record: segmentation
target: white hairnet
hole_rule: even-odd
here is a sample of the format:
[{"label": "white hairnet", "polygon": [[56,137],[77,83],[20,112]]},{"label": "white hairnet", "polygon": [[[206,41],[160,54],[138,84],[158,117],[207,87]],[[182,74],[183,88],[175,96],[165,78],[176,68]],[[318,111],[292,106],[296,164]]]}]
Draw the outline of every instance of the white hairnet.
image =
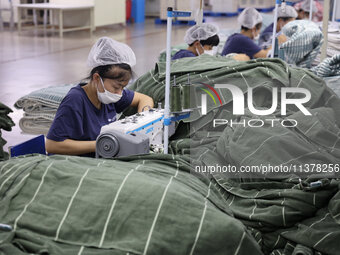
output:
[{"label": "white hairnet", "polygon": [[131,48],[127,45],[119,42],[107,37],[102,37],[94,44],[89,54],[88,59],[88,66],[92,69],[99,66],[107,65],[120,64],[124,63],[132,67],[136,64],[136,58],[134,53]]},{"label": "white hairnet", "polygon": [[252,7],[247,7],[249,8],[245,8],[238,17],[238,21],[242,26],[247,28],[250,29],[254,28],[257,24],[262,23],[263,18],[262,17],[260,13],[254,8]]},{"label": "white hairnet", "polygon": [[219,30],[218,27],[215,26],[211,24],[204,23],[200,25],[196,25],[188,29],[184,38],[185,43],[186,43],[189,45],[193,43],[198,40],[199,41],[206,40],[211,37],[217,34]]},{"label": "white hairnet", "polygon": [[[310,11],[310,3],[311,1],[310,0],[306,0],[302,3],[301,8],[302,10],[309,13]],[[316,12],[317,12],[317,7],[315,1],[312,1],[312,8],[313,13]]]},{"label": "white hairnet", "polygon": [[284,8],[279,7],[278,10],[278,18],[297,18],[298,15],[294,7],[290,6],[289,7],[288,5]]}]

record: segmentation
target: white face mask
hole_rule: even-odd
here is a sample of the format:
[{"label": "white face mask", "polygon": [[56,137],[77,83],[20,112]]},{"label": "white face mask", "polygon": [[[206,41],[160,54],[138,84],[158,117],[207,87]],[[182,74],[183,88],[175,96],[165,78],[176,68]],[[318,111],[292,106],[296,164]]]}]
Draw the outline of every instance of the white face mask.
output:
[{"label": "white face mask", "polygon": [[118,94],[112,93],[105,89],[103,81],[101,77],[100,76],[100,80],[104,90],[104,92],[99,92],[98,87],[97,89],[97,93],[99,101],[104,104],[116,103],[117,102],[121,99],[122,95],[123,94]]},{"label": "white face mask", "polygon": [[218,50],[216,46],[215,46],[210,50],[204,50],[204,54],[211,55],[212,56],[216,56],[217,54],[217,50]]},{"label": "white face mask", "polygon": [[212,56],[214,56],[214,50],[205,50],[204,53],[205,54]]},{"label": "white face mask", "polygon": [[259,33],[256,37],[253,32],[253,40],[257,41],[258,40],[260,39],[260,35]]}]

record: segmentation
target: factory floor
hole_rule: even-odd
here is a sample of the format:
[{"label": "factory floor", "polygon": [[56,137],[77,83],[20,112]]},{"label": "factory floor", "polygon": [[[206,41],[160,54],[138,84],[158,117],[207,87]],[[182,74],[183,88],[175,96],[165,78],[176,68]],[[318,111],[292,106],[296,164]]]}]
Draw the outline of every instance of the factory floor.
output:
[{"label": "factory floor", "polygon": [[[35,137],[37,135],[24,134],[19,127],[19,120],[23,115],[23,111],[14,108],[14,103],[21,97],[26,95],[35,90],[51,86],[71,83],[75,83],[88,76],[89,70],[86,64],[87,57],[90,49],[97,39],[103,36],[107,36],[119,41],[126,43],[134,50],[137,58],[137,64],[135,68],[135,73],[139,76],[152,69],[156,62],[160,52],[166,47],[166,25],[155,25],[154,19],[148,18],[144,24],[112,25],[114,26],[98,27],[91,37],[88,31],[83,31],[64,33],[64,38],[59,38],[58,33],[46,32],[39,30],[28,30],[24,31],[19,35],[17,31],[10,32],[8,27],[3,31],[0,32],[0,101],[13,109],[14,112],[9,115],[16,125],[11,132],[2,131],[2,136],[8,142],[5,146],[5,151],[10,146],[15,145]],[[212,18],[208,17],[205,21],[217,25],[222,29],[234,28],[238,27],[237,22],[235,17],[224,17]],[[182,44],[184,35],[189,26],[185,25],[175,25],[172,31],[172,45]]]}]

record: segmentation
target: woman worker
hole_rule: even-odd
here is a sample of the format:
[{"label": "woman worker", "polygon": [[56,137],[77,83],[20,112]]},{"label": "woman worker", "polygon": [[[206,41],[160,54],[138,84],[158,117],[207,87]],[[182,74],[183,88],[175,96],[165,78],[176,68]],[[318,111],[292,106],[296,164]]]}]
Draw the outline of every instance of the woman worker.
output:
[{"label": "woman worker", "polygon": [[148,96],[124,88],[129,82],[132,77],[132,68],[136,63],[135,55],[131,48],[125,44],[113,40],[107,37],[103,37],[98,40],[92,48],[88,57],[88,64],[92,69],[88,83],[80,84],[70,90],[59,106],[54,120],[47,136],[46,149],[49,153],[70,155],[93,156],[95,155],[96,142],[95,141],[100,132],[101,127],[116,120],[116,114],[122,112],[129,106],[137,107],[139,113],[146,108],[153,107],[153,100]]},{"label": "woman worker", "polygon": [[259,38],[260,32],[262,25],[262,17],[258,11],[254,8],[245,8],[242,12],[237,19],[241,26],[241,33],[236,33],[230,36],[226,42],[223,49],[222,56],[228,55],[229,53],[246,54],[250,59],[257,58],[266,58],[271,48],[264,50],[257,45],[254,41]]},{"label": "woman worker", "polygon": [[[309,20],[310,12],[310,6],[311,2],[310,0],[306,0],[302,2],[297,4],[294,6],[297,11],[298,15],[297,19],[300,20]],[[319,2],[318,4],[321,10],[320,12],[317,6],[317,1],[312,1],[312,20],[316,22],[322,21],[323,13],[323,9]]]},{"label": "woman worker", "polygon": [[213,48],[217,46],[220,42],[218,34],[218,28],[212,24],[202,23],[204,24],[194,26],[188,29],[185,36],[184,40],[188,45],[188,49],[178,51],[173,57],[172,60],[188,57],[195,57],[203,54],[216,55]]},{"label": "woman worker", "polygon": [[[277,26],[276,29],[277,36],[279,36],[280,42],[281,43],[286,40],[286,39],[284,35],[282,35],[282,28],[287,24],[292,21],[296,19],[298,15],[294,7],[288,5],[284,8],[279,7],[278,10]],[[261,47],[270,46],[272,42],[273,32],[274,23],[270,25],[261,33],[259,41],[259,46]]]}]

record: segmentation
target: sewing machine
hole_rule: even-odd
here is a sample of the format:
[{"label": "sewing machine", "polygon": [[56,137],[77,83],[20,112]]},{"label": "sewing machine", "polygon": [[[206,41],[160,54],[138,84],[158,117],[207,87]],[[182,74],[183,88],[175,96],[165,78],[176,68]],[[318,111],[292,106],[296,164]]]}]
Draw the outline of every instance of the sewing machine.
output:
[{"label": "sewing machine", "polygon": [[[99,135],[96,141],[96,157],[111,158],[132,155],[147,154],[151,150],[155,152],[161,152],[163,147],[163,143],[164,127],[163,123],[164,115],[164,110],[159,107],[156,109],[151,109],[122,119],[102,127]],[[175,122],[171,122],[169,136],[173,135],[175,131]]]}]

